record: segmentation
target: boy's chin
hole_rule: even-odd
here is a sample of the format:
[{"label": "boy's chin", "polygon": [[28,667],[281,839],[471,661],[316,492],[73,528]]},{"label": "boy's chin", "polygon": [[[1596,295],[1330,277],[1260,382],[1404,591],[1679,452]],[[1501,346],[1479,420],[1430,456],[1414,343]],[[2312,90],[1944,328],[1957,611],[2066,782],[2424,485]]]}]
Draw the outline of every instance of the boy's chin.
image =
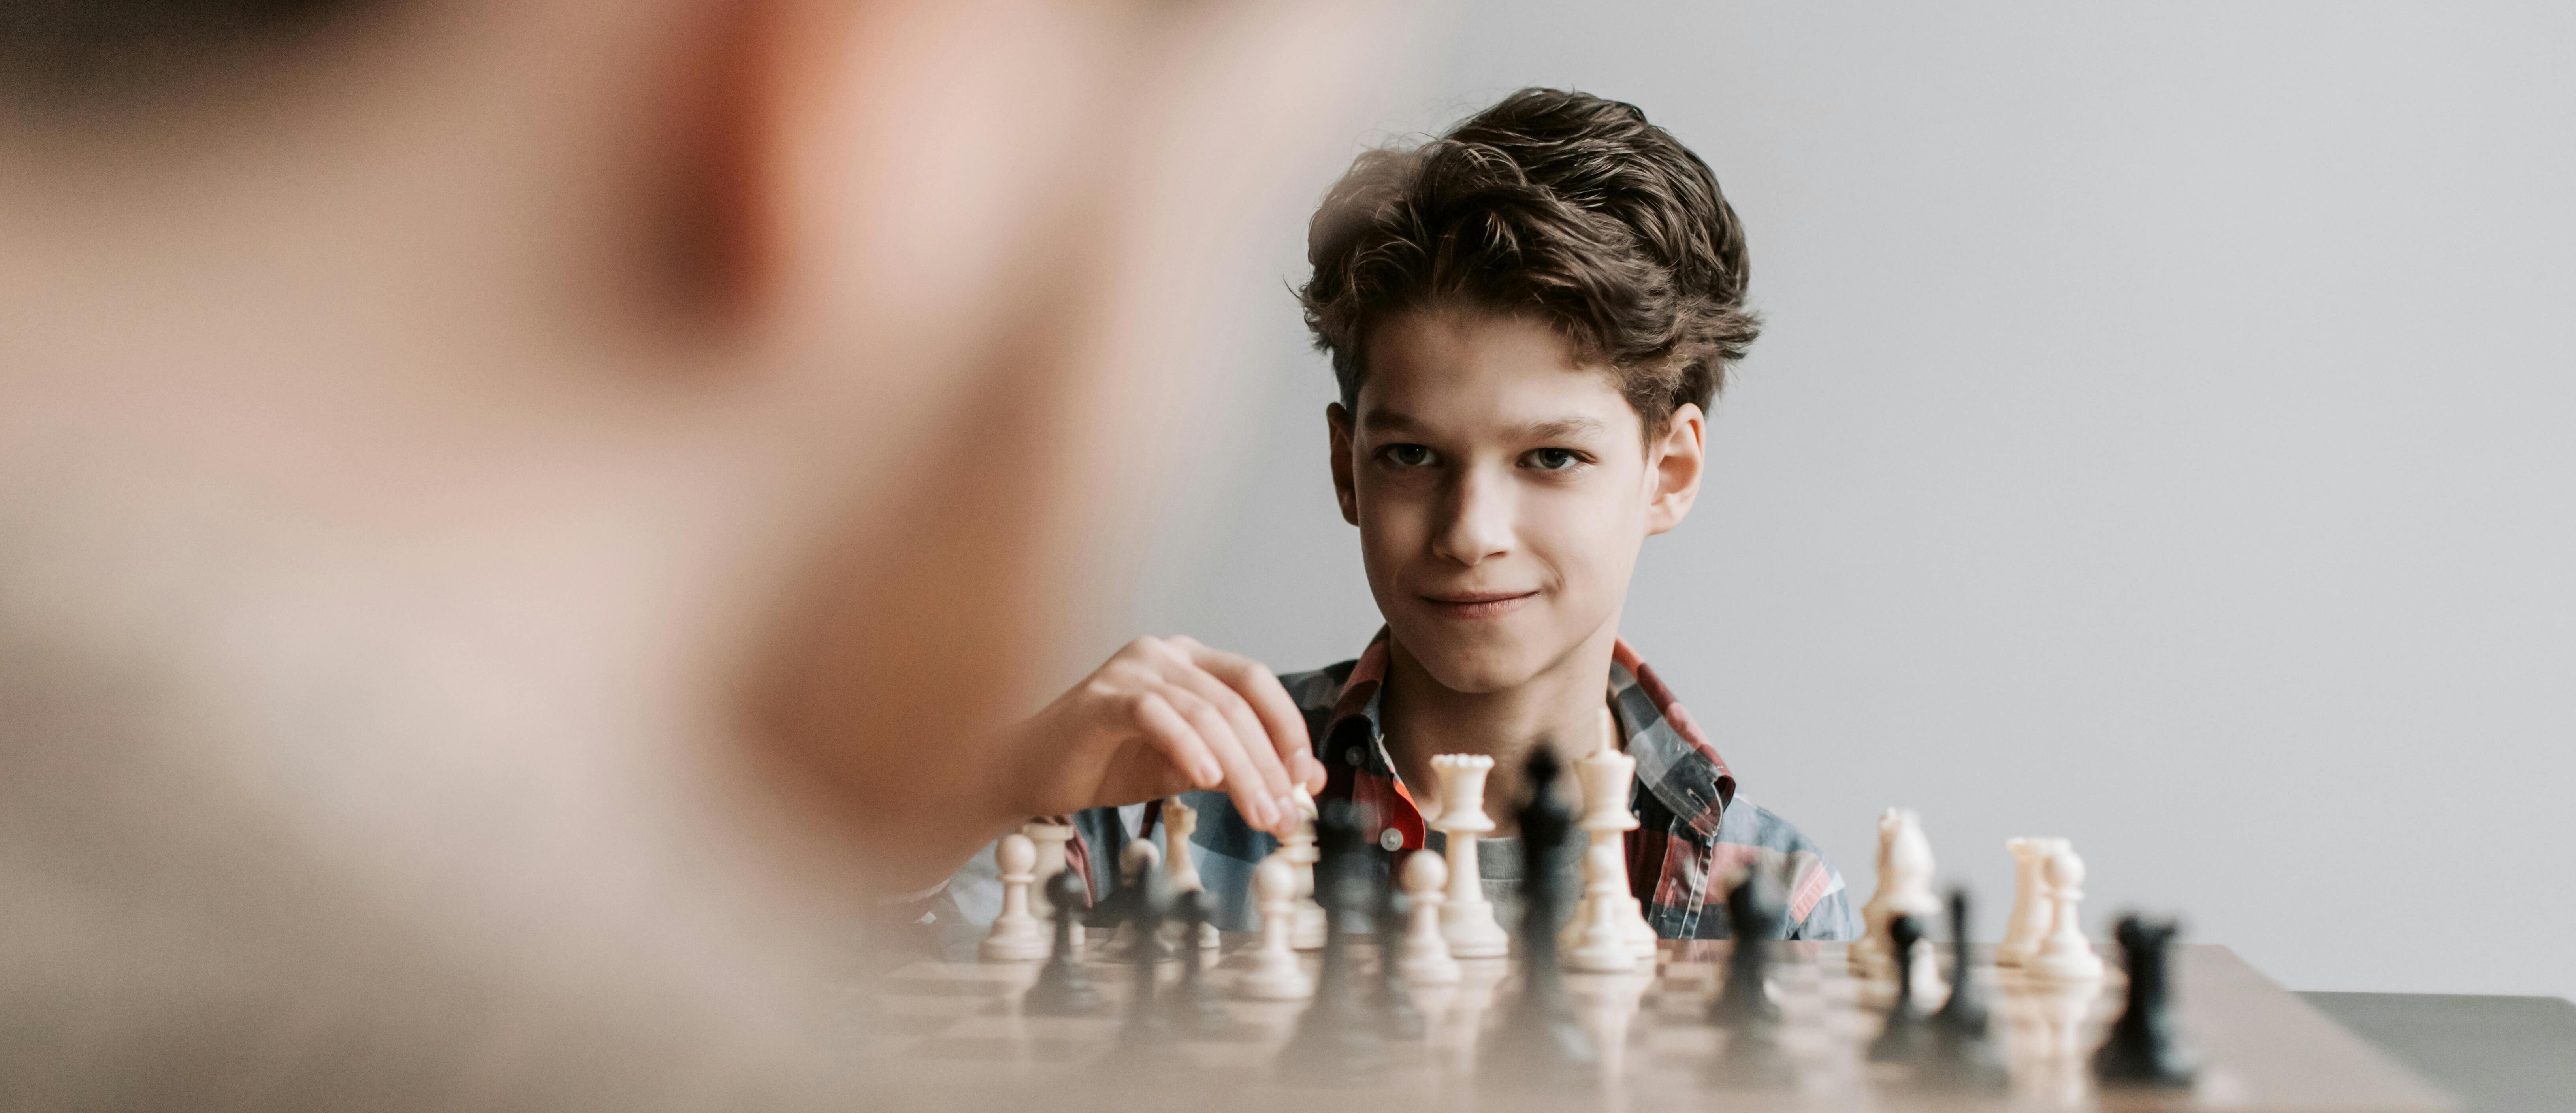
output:
[{"label": "boy's chin", "polygon": [[1444,688],[1464,694],[1489,694],[1511,690],[1526,684],[1542,670],[1548,658],[1544,655],[1498,647],[1441,644],[1441,639],[1429,639],[1430,645],[1405,637],[1405,648],[1426,673]]}]

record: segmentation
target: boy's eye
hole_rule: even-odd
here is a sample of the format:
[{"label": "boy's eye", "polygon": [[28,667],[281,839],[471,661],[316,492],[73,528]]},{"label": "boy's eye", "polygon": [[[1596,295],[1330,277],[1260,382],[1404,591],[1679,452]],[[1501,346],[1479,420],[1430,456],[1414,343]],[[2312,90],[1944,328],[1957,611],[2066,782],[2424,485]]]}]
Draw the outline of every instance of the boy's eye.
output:
[{"label": "boy's eye", "polygon": [[1383,448],[1380,453],[1382,458],[1399,467],[1418,467],[1432,463],[1433,453],[1426,446],[1415,444],[1394,444]]},{"label": "boy's eye", "polygon": [[1581,454],[1571,450],[1556,448],[1543,448],[1530,453],[1527,459],[1531,464],[1541,470],[1556,471],[1567,470],[1583,462]]}]

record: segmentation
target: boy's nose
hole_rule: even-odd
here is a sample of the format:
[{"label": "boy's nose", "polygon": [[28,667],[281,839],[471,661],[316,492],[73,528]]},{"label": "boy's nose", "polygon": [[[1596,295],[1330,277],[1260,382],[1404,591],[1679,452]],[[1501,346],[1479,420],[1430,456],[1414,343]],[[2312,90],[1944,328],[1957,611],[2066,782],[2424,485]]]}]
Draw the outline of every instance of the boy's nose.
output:
[{"label": "boy's nose", "polygon": [[1469,567],[1509,552],[1513,533],[1509,485],[1484,479],[1471,469],[1454,483],[1443,508],[1445,516],[1433,539],[1434,555]]}]

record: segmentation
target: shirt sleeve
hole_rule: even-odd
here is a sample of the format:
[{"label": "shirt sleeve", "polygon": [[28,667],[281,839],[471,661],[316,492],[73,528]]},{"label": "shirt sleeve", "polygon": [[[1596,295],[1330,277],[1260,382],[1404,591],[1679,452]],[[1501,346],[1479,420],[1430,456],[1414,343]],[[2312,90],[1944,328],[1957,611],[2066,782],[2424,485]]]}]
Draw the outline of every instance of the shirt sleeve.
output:
[{"label": "shirt sleeve", "polygon": [[1788,937],[1793,939],[1827,941],[1845,941],[1856,939],[1860,934],[1858,918],[1849,901],[1849,892],[1838,885],[1815,904],[1804,919],[1792,927]]}]

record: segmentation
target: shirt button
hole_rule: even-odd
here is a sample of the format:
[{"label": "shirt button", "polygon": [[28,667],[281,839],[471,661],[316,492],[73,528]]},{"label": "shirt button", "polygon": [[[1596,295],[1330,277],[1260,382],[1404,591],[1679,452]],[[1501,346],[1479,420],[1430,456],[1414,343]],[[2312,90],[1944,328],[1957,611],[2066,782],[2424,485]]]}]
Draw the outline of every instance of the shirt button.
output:
[{"label": "shirt button", "polygon": [[1405,841],[1404,837],[1400,830],[1391,827],[1383,830],[1379,840],[1381,847],[1387,851],[1392,852],[1402,849]]},{"label": "shirt button", "polygon": [[1356,767],[1362,763],[1362,755],[1359,749],[1353,748],[1345,750],[1345,763]]}]

